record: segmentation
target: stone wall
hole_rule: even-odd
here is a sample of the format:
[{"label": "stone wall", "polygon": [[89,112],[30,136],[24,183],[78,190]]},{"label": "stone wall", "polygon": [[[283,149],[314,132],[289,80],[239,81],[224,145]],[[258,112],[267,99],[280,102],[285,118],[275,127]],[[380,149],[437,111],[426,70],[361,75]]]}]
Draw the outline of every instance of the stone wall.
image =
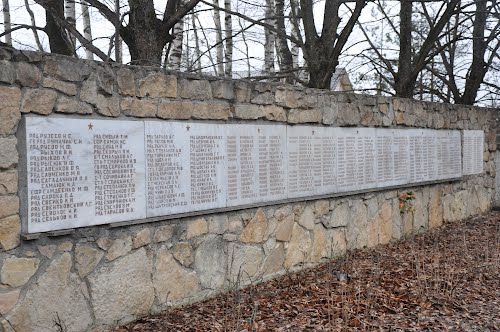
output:
[{"label": "stone wall", "polygon": [[[342,254],[350,248],[369,247],[397,240],[409,235],[488,211],[495,196],[495,111],[487,109],[331,92],[277,85],[196,77],[152,68],[118,66],[38,53],[12,51],[0,48],[0,310],[5,331],[50,331],[57,314],[70,331],[84,331],[128,322],[146,314],[213,295],[233,285],[240,270],[245,283],[256,282]],[[249,122],[254,120],[339,126],[446,128],[451,129],[480,129],[485,131],[483,175],[464,176],[460,181],[373,192],[341,197],[312,200],[122,227],[102,226],[78,229],[70,234],[55,237],[44,236],[30,241],[22,239],[19,213],[17,128],[22,115],[27,113],[126,118],[132,117],[186,120],[190,119]],[[416,210],[414,215],[399,216],[398,195],[408,189],[416,192]]]}]

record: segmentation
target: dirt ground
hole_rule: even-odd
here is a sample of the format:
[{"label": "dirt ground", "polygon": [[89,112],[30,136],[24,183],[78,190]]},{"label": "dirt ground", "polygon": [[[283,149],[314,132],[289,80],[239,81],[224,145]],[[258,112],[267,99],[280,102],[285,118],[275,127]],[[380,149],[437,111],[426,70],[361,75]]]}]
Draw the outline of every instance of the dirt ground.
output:
[{"label": "dirt ground", "polygon": [[315,268],[288,275],[241,290],[233,289],[227,293],[212,299],[186,307],[173,309],[156,316],[150,316],[115,330],[120,332],[135,331],[500,331],[500,212],[493,212],[484,216],[479,216],[418,235],[400,242],[365,250],[353,251],[343,258],[331,261]]}]

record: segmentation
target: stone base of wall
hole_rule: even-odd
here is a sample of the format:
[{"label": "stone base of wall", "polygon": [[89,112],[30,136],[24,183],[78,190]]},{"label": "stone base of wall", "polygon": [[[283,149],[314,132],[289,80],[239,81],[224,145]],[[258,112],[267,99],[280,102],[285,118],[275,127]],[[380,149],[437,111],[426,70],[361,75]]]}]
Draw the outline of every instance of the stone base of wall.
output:
[{"label": "stone base of wall", "polygon": [[415,192],[416,211],[412,214],[400,216],[398,196],[406,190],[378,192],[342,198],[327,199],[289,204],[123,228],[110,229],[104,228],[82,229],[72,236],[36,240],[2,256],[0,273],[2,285],[0,312],[5,318],[2,323],[5,331],[13,331],[9,323],[18,331],[50,331],[57,315],[67,326],[69,331],[83,331],[98,327],[124,324],[149,313],[157,312],[170,306],[188,303],[211,296],[237,284],[255,283],[294,270],[319,263],[331,257],[342,255],[350,249],[376,246],[477,214],[488,212],[494,191],[486,188],[474,177],[468,181],[407,189]]}]

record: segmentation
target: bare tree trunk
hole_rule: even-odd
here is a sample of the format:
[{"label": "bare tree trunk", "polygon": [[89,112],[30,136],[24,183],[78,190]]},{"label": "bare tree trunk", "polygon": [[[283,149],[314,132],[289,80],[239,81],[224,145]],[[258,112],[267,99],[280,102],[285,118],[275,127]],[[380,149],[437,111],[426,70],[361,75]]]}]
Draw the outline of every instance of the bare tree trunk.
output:
[{"label": "bare tree trunk", "polygon": [[293,67],[293,57],[288,45],[287,39],[285,37],[286,33],[284,13],[284,0],[276,0],[276,26],[279,32],[278,37],[278,51],[280,60],[280,71],[287,73],[287,77],[285,82],[289,84],[293,84],[293,73],[291,72]]},{"label": "bare tree trunk", "polygon": [[233,50],[233,40],[232,33],[233,35],[232,22],[232,18],[230,13],[231,9],[231,0],[224,0],[224,8],[226,9],[224,22],[225,24],[225,46],[226,44],[225,51],[225,76],[231,78],[232,78],[232,72]]},{"label": "bare tree trunk", "polygon": [[34,0],[45,9],[46,15],[46,25],[44,29],[49,39],[50,51],[54,53],[71,56],[74,56],[74,49],[68,35],[67,30],[58,22],[65,21],[64,10],[64,0]]},{"label": "bare tree trunk", "polygon": [[193,32],[195,41],[195,46],[196,66],[196,71],[200,74],[202,70],[201,65],[201,57],[200,42],[198,32],[198,28],[196,22],[197,18],[197,14],[193,13],[192,12],[191,16],[193,28]]},{"label": "bare tree trunk", "polygon": [[[294,16],[292,12],[291,12],[289,16],[290,16],[290,20],[296,19],[296,24],[292,23],[292,27],[291,34],[295,39],[299,40],[301,35],[299,30],[298,29],[300,25],[300,14],[299,16],[296,12]],[[293,68],[299,68],[300,64],[299,58],[300,46],[295,43],[292,43],[291,52],[292,56]],[[297,0],[292,0],[290,1],[294,3],[294,6],[292,6],[292,11],[293,9],[294,8],[299,8],[299,6]]]},{"label": "bare tree trunk", "polygon": [[[213,13],[216,32],[216,55],[217,67],[217,71],[216,75],[221,76],[225,75],[224,74],[223,52],[222,35],[222,31],[220,14],[219,10],[215,9],[214,9]],[[218,0],[213,0],[213,3],[218,6],[219,4]]]},{"label": "bare tree trunk", "polygon": [[[275,34],[271,31],[265,27],[265,47],[264,64],[264,68],[265,74],[273,74],[275,71],[274,65],[275,57],[274,49],[275,51]],[[275,26],[276,23],[274,19],[275,13],[275,4],[274,0],[266,0],[266,22],[268,25]]]},{"label": "bare tree trunk", "polygon": [[[24,0],[26,9],[30,17],[31,25],[34,27],[36,27],[36,22],[34,14],[30,7],[28,0]],[[37,43],[38,50],[43,52],[44,50],[39,37],[37,29],[33,28],[32,31],[35,39],[36,45]]]},{"label": "bare tree trunk", "polygon": [[400,3],[400,47],[398,63],[398,73],[395,79],[395,89],[398,96],[402,97],[411,98],[413,95],[414,86],[407,83],[412,71],[412,36],[411,36],[413,25],[412,18],[413,10],[412,1],[408,0],[402,0]]},{"label": "bare tree trunk", "polygon": [[115,11],[116,15],[115,28],[115,38],[114,42],[115,46],[115,61],[118,63],[122,63],[122,44],[120,36],[120,30],[121,26],[120,17],[121,17],[120,12],[120,0],[115,0]]},{"label": "bare tree trunk", "polygon": [[[92,37],[91,24],[89,11],[89,7],[86,1],[82,0],[81,3],[82,14],[83,20],[83,28],[84,36],[88,41],[92,42]],[[94,58],[93,54],[90,50],[86,48],[86,59],[88,59],[93,60]]]},{"label": "bare tree trunk", "polygon": [[[2,0],[3,7],[2,12],[3,10],[4,27],[4,31],[10,31],[12,27],[11,26],[10,9],[9,4],[9,0]],[[5,36],[5,40],[6,44],[11,45],[12,45],[12,40],[11,33],[7,33]]]},{"label": "bare tree trunk", "polygon": [[180,70],[182,60],[183,38],[184,24],[184,20],[182,19],[174,26],[173,33],[174,38],[172,42],[171,50],[170,52],[169,67],[174,70]]},{"label": "bare tree trunk", "polygon": [[[66,0],[65,3],[65,16],[68,23],[68,24],[74,28],[76,28],[76,16],[75,1],[73,0]],[[69,38],[72,44],[73,51],[74,50],[76,50],[76,38],[73,34],[69,34]]]},{"label": "bare tree trunk", "polygon": [[249,77],[251,73],[250,55],[248,41],[247,43],[246,35],[244,31],[244,26],[241,21],[243,20],[239,17],[238,18],[238,23],[240,27],[242,38],[243,44],[245,45],[245,49],[247,70],[247,76]]}]

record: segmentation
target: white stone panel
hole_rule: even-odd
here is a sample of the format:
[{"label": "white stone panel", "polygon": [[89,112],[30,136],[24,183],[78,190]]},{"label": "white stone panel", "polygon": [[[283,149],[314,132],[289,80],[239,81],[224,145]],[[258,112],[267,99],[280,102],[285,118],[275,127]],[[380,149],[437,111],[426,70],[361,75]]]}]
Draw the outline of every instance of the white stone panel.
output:
[{"label": "white stone panel", "polygon": [[480,130],[463,130],[463,175],[477,174],[481,174],[483,171],[483,161],[484,139],[484,131]]}]

